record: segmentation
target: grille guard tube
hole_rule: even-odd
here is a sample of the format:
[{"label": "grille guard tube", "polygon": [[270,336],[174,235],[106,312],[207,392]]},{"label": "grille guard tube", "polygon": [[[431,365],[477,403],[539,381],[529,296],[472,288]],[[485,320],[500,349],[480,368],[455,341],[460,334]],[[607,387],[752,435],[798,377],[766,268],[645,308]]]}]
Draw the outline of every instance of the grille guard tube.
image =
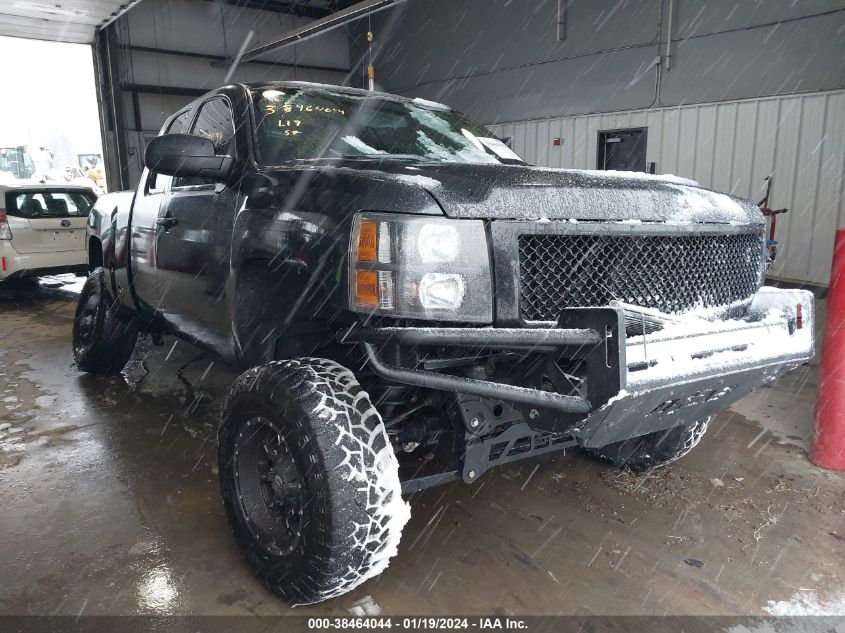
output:
[{"label": "grille guard tube", "polygon": [[474,328],[429,328],[381,327],[364,330],[353,330],[342,337],[342,342],[381,342],[402,345],[451,345],[475,347],[531,349],[594,345],[599,344],[604,340],[597,330],[588,328],[580,329]]},{"label": "grille guard tube", "polygon": [[590,402],[583,397],[566,395],[534,389],[420,370],[400,368],[388,365],[382,362],[372,344],[364,342],[363,346],[366,352],[370,367],[382,378],[398,383],[506,401],[556,410],[562,412],[576,414],[588,414],[592,409]]},{"label": "grille guard tube", "polygon": [[[353,328],[336,334],[340,343],[363,343],[370,367],[384,379],[403,384],[499,400],[569,414],[572,420],[581,419],[618,392],[623,385],[625,364],[624,335],[624,311],[617,308],[572,308],[564,311],[556,328],[509,328],[397,327]],[[431,371],[391,366],[380,359],[373,343],[401,346],[437,346],[450,345],[480,349],[515,349],[545,353],[565,349],[570,357],[583,359],[596,373],[596,379],[588,384],[586,397],[562,394],[545,390],[457,376]]]}]

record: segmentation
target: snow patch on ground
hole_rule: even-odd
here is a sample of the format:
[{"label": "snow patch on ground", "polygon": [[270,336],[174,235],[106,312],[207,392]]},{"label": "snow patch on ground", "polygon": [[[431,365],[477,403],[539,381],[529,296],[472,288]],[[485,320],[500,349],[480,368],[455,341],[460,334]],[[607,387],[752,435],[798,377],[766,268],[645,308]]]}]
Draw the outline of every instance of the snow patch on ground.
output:
[{"label": "snow patch on ground", "polygon": [[764,608],[769,614],[776,616],[818,616],[845,615],[845,594],[825,598],[818,595],[814,590],[801,590],[786,601],[778,601],[770,600]]},{"label": "snow patch on ground", "polygon": [[45,276],[39,278],[39,284],[42,288],[57,289],[67,293],[78,295],[86,281],[88,277],[82,277],[71,274],[61,274],[57,275]]},{"label": "snow patch on ground", "polygon": [[766,619],[750,620],[746,623],[734,625],[724,629],[717,629],[725,633],[845,633],[845,625],[838,622],[836,618],[826,617],[805,618],[801,617],[784,617],[774,618],[770,616]]},{"label": "snow patch on ground", "polygon": [[373,617],[381,614],[381,607],[373,600],[372,596],[368,595],[356,601],[348,610],[349,613],[355,616],[361,617],[368,616]]}]

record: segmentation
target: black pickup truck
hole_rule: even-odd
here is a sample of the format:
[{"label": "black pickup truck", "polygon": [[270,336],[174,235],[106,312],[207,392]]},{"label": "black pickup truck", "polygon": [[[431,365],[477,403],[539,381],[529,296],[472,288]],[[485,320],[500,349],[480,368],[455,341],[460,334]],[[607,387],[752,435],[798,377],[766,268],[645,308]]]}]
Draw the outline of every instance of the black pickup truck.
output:
[{"label": "black pickup truck", "polygon": [[293,603],[310,603],[339,595],[382,571],[396,550],[410,510],[402,495],[456,479],[472,484],[493,466],[575,446],[621,467],[643,472],[681,457],[699,441],[712,414],[813,356],[814,305],[811,293],[761,288],[767,264],[763,216],[754,204],[677,177],[532,168],[486,129],[444,105],[341,87],[283,82],[220,87],[170,117],[145,152],[146,168],[136,191],[102,196],[89,219],[88,239],[91,274],[82,291],[74,323],[73,348],[79,370],[99,374],[119,374],[129,359],[138,336],[177,336],[244,368],[224,406],[218,440],[219,480],[232,529],[254,571],[274,592]]}]

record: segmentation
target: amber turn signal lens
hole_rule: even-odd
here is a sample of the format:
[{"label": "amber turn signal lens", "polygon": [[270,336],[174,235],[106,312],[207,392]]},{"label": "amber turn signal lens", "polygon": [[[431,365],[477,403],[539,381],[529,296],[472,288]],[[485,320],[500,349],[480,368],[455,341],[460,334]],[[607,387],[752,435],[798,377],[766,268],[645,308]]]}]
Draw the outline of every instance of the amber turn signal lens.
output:
[{"label": "amber turn signal lens", "polygon": [[359,270],[355,272],[355,302],[360,306],[376,307],[379,303],[379,297],[378,276],[376,271],[361,271]]},{"label": "amber turn signal lens", "polygon": [[375,222],[365,221],[360,223],[357,248],[357,260],[365,262],[375,262],[377,258],[378,224]]}]

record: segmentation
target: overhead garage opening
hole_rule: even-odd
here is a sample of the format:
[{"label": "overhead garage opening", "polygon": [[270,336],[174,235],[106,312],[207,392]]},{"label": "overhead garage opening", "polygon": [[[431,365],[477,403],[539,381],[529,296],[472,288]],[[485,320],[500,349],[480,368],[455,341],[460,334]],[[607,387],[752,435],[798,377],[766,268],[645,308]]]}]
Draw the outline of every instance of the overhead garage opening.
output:
[{"label": "overhead garage opening", "polygon": [[359,76],[352,69],[349,38],[346,29],[336,29],[318,38],[244,59],[240,58],[251,48],[276,39],[280,35],[320,20],[354,3],[347,0],[254,1],[250,0],[143,0],[97,31],[94,43],[108,172],[124,190],[136,186],[143,169],[143,152],[147,142],[157,134],[168,116],[199,96],[225,83],[277,80],[300,80],[333,84],[345,84]]},{"label": "overhead garage opening", "polygon": [[93,60],[89,45],[0,37],[0,59],[4,59],[4,84],[15,89],[6,94],[0,107],[0,180],[36,179],[59,183],[90,184],[98,191],[105,191],[105,184]]},{"label": "overhead garage opening", "polygon": [[[347,23],[323,32],[317,38],[258,53],[252,49],[355,8],[358,0],[77,0],[59,4],[37,0],[13,0],[0,11],[0,35],[92,45],[98,106],[89,111],[100,112],[103,164],[112,190],[133,188],[143,169],[143,151],[148,140],[156,135],[167,116],[210,89],[229,82],[295,79],[322,83],[359,85],[362,81],[361,62],[353,64]],[[372,9],[397,3],[397,0],[381,0],[372,3]]]}]

